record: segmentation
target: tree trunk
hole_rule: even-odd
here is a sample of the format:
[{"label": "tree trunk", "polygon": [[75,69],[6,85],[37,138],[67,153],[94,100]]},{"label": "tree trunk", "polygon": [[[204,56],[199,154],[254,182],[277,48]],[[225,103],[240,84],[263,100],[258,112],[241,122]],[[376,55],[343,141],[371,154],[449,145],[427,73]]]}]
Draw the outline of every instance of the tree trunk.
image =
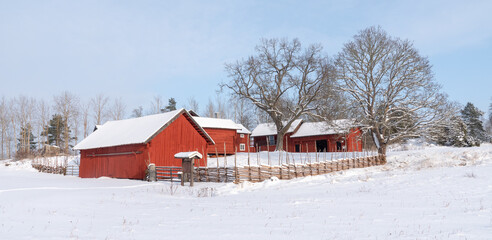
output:
[{"label": "tree trunk", "polygon": [[383,156],[382,157],[381,161],[383,162],[384,165],[386,162],[386,157],[387,143],[384,142],[384,139],[381,138],[379,133],[376,131],[371,130],[373,140],[378,150],[378,154]]},{"label": "tree trunk", "polygon": [[283,142],[285,134],[286,133],[280,132],[278,133],[277,133],[276,150],[277,151],[283,151]]},{"label": "tree trunk", "polygon": [[381,155],[382,159],[381,160],[384,165],[386,162],[386,158],[387,144],[385,143],[381,143],[380,147],[378,149],[378,154]]}]

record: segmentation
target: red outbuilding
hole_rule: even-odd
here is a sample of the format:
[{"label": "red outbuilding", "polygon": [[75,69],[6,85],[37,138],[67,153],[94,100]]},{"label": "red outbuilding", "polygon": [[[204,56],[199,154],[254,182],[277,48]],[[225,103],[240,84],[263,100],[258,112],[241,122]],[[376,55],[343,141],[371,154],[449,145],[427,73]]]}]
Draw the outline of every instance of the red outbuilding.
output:
[{"label": "red outbuilding", "polygon": [[217,155],[215,154],[223,155],[225,154],[230,155],[235,153],[235,149],[239,147],[237,144],[237,132],[241,128],[235,123],[229,119],[211,118],[194,116],[195,121],[208,133],[215,143],[215,145],[208,145],[208,154],[211,155]]},{"label": "red outbuilding", "polygon": [[[276,127],[274,123],[264,123],[258,125],[253,131],[251,135],[255,147],[257,151],[275,151],[276,147],[277,137],[277,132]],[[283,149],[287,151],[292,151],[291,147],[286,144],[290,145],[289,140],[291,135],[297,131],[301,125],[303,121],[302,119],[296,119],[291,125],[284,136],[283,145]]]},{"label": "red outbuilding", "polygon": [[83,178],[92,178],[104,176],[118,178],[143,179],[147,168],[150,163],[160,166],[181,166],[181,161],[174,158],[174,154],[179,152],[194,151],[199,152],[205,157],[196,163],[201,166],[207,166],[207,153],[209,145],[213,145],[214,141],[186,110],[181,109],[165,113],[124,120],[108,121],[73,148],[80,151],[80,161],[79,176]]},{"label": "red outbuilding", "polygon": [[[362,151],[362,132],[360,128],[355,125],[353,120],[344,119],[330,122],[304,122],[301,120],[296,120],[291,126],[284,137],[284,150],[291,152],[321,152],[325,151],[330,152],[341,152],[346,151],[350,152],[357,151]],[[259,124],[253,131],[252,135],[255,145],[259,151],[274,151],[276,147],[276,142],[277,138],[275,125],[273,123]]]},{"label": "red outbuilding", "polygon": [[304,122],[296,132],[290,136],[289,143],[289,151],[294,152],[349,152],[362,151],[362,132],[359,127],[356,127],[353,120],[344,119],[342,120],[336,120],[330,123],[324,122]]},{"label": "red outbuilding", "polygon": [[245,127],[241,124],[236,124],[241,128],[237,130],[236,140],[237,152],[248,152],[248,147],[250,152],[255,152],[254,146],[251,146],[252,144],[250,140],[251,132]]}]

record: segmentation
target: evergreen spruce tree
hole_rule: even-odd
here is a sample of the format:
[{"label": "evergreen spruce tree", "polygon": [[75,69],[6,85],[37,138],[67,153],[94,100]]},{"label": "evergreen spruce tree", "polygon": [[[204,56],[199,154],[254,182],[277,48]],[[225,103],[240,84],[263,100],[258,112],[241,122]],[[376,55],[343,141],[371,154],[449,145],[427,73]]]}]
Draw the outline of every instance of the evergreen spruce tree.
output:
[{"label": "evergreen spruce tree", "polygon": [[174,98],[170,98],[168,101],[168,105],[161,111],[164,112],[168,112],[176,110],[176,104],[177,104]]},{"label": "evergreen spruce tree", "polygon": [[[63,137],[65,133],[65,122],[62,116],[58,114],[55,114],[50,121],[48,126],[45,126],[44,130],[42,133],[43,136],[47,136],[47,141],[45,144],[57,146],[63,149],[65,142]],[[69,133],[71,129],[67,128]]]},{"label": "evergreen spruce tree", "polygon": [[487,139],[487,135],[484,129],[483,124],[481,119],[484,113],[477,108],[471,103],[467,103],[467,104],[461,112],[462,118],[467,127],[468,135],[469,136],[474,139],[475,144],[473,144],[479,146],[481,141],[486,141]]}]

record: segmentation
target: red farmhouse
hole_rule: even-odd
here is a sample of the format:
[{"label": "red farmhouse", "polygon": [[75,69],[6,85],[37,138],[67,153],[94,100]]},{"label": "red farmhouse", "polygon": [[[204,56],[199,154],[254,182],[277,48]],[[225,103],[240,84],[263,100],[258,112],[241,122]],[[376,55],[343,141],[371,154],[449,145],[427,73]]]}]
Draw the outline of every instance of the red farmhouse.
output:
[{"label": "red farmhouse", "polygon": [[[359,127],[354,127],[353,120],[336,120],[329,124],[326,122],[299,122],[299,126],[291,127],[284,138],[284,150],[291,152],[313,152],[317,151],[338,152],[346,151],[350,152],[357,151],[362,151],[362,142],[361,138],[362,132]],[[269,151],[274,151],[276,142],[276,128],[272,123],[261,124],[253,131],[252,136],[260,151],[267,149],[266,142],[268,139],[270,147]]]},{"label": "red farmhouse", "polygon": [[174,158],[175,153],[189,151],[198,151],[205,157],[199,161],[199,166],[206,166],[208,145],[214,145],[213,140],[199,125],[185,109],[131,119],[107,122],[73,148],[81,152],[79,176],[83,178],[99,177],[104,176],[119,178],[141,179],[145,178],[145,172],[149,164],[153,163],[158,166],[180,166],[181,162]]},{"label": "red farmhouse", "polygon": [[235,153],[235,148],[237,147],[239,151],[239,147],[236,142],[237,136],[237,132],[242,127],[240,127],[230,119],[208,118],[204,117],[200,117],[194,116],[194,120],[208,133],[215,143],[215,145],[208,146],[208,153],[211,155],[219,154],[220,155],[226,154],[230,155]]}]

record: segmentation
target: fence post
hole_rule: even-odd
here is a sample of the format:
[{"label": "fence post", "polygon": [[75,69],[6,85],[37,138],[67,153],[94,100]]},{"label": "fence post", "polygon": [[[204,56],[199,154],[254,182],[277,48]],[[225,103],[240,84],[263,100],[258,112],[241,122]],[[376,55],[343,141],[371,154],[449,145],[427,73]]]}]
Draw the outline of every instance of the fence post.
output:
[{"label": "fence post", "polygon": [[235,164],[234,170],[235,176],[235,182],[236,184],[239,183],[238,175],[237,162],[237,145],[235,148],[234,162]]}]

